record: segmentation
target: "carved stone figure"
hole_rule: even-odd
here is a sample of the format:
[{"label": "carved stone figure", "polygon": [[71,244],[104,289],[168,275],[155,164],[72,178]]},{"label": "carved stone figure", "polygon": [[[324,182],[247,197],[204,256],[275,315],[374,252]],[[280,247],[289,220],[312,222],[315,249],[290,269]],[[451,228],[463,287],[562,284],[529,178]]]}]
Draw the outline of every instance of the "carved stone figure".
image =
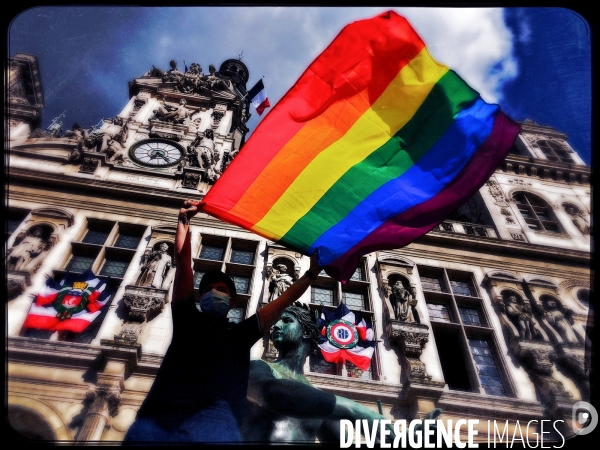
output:
[{"label": "carved stone figure", "polygon": [[567,342],[574,343],[578,343],[579,341],[571,325],[574,323],[571,310],[560,305],[557,301],[550,297],[546,297],[542,299],[544,310],[544,316],[546,320],[554,330],[558,332],[561,337]]},{"label": "carved stone figure", "polygon": [[161,289],[169,289],[169,282],[172,277],[169,276],[173,265],[171,256],[167,252],[169,244],[161,243],[159,249],[148,254],[144,255],[142,270],[136,284],[139,286],[150,286]]},{"label": "carved stone figure", "polygon": [[83,154],[84,146],[85,142],[89,137],[88,131],[84,129],[77,123],[75,123],[72,128],[72,130],[67,130],[63,136],[76,141],[76,146],[71,153],[69,160],[72,162],[76,162],[80,160]]},{"label": "carved stone figure", "polygon": [[50,126],[47,127],[46,132],[50,134],[53,137],[57,137],[62,130],[63,121],[56,121],[56,122],[52,122]]},{"label": "carved stone figure", "polygon": [[197,149],[202,141],[202,137],[198,131],[194,140],[188,145],[187,149],[187,153],[184,158],[184,160],[187,159],[187,161],[181,167],[187,166],[194,167],[201,167],[200,160]]},{"label": "carved stone figure", "polygon": [[528,305],[519,303],[515,295],[510,295],[504,298],[505,313],[517,328],[521,338],[530,339],[534,339],[540,334],[532,317],[532,313],[531,309]]},{"label": "carved stone figure", "polygon": [[412,307],[416,304],[412,294],[404,288],[402,283],[399,279],[391,288],[391,292],[390,299],[393,306],[396,317],[397,320],[411,322],[415,321],[412,311]]},{"label": "carved stone figure", "polygon": [[277,443],[302,442],[330,442],[339,443],[340,435],[340,419],[357,420],[381,420],[385,418],[368,408],[349,399],[325,392],[312,386],[304,374],[305,361],[311,351],[317,347],[320,332],[315,319],[306,306],[297,301],[293,306],[287,308],[277,323],[273,326],[272,339],[278,353],[277,361],[271,363],[261,360],[251,360],[249,381],[247,394],[249,402],[248,412],[240,430],[245,442]]},{"label": "carved stone figure", "polygon": [[185,124],[189,118],[193,111],[186,108],[187,101],[184,99],[180,99],[178,108],[172,107],[165,104],[165,99],[163,96],[163,102],[155,112],[155,118],[158,120],[168,122],[181,123]]},{"label": "carved stone figure", "polygon": [[583,235],[590,235],[590,228],[589,223],[585,218],[583,213],[573,206],[567,205],[564,210],[569,214],[573,223]]},{"label": "carved stone figure", "polygon": [[203,79],[204,77],[201,66],[196,63],[192,63],[188,71],[184,74],[179,87],[181,91],[188,93],[192,93],[204,87],[205,83]]},{"label": "carved stone figure", "polygon": [[171,60],[170,65],[171,69],[162,75],[162,81],[165,82],[174,82],[179,83],[183,77],[185,75],[177,69],[177,63],[175,60]]},{"label": "carved stone figure", "polygon": [[287,273],[287,267],[283,264],[278,264],[276,268],[271,267],[268,274],[269,278],[269,302],[277,298],[284,292],[294,283],[294,279]]},{"label": "carved stone figure", "polygon": [[198,152],[201,161],[202,167],[206,169],[205,176],[208,181],[214,182],[219,178],[221,173],[217,165],[220,160],[219,153],[215,150],[214,135],[213,131],[210,128],[204,131],[204,136],[200,142]]},{"label": "carved stone figure", "polygon": [[125,147],[119,142],[113,139],[111,139],[107,142],[107,146],[104,152],[108,155],[107,162],[123,163],[127,155],[127,151]]},{"label": "carved stone figure", "polygon": [[28,271],[34,268],[38,258],[47,247],[48,242],[43,239],[42,234],[42,229],[38,227],[33,227],[28,232],[25,238],[18,244],[12,248],[7,258],[7,267],[9,270]]},{"label": "carved stone figure", "polygon": [[234,93],[233,86],[229,80],[225,80],[219,76],[214,65],[210,64],[209,67],[209,75],[203,76],[203,81],[205,82],[207,87],[213,90],[228,90]]}]

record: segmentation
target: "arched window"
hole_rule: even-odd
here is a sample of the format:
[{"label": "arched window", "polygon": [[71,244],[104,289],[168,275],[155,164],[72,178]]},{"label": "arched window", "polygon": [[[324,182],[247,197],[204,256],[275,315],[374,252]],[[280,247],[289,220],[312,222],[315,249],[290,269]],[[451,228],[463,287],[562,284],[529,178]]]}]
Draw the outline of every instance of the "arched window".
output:
[{"label": "arched window", "polygon": [[548,160],[554,161],[558,161],[566,163],[574,163],[574,161],[570,155],[568,150],[562,145],[556,142],[552,141],[541,140],[536,142],[538,146],[542,151]]},{"label": "arched window", "polygon": [[546,202],[533,194],[520,192],[513,195],[513,197],[522,216],[530,229],[540,231],[544,231],[556,233],[561,233],[562,231],[552,211],[552,210]]}]

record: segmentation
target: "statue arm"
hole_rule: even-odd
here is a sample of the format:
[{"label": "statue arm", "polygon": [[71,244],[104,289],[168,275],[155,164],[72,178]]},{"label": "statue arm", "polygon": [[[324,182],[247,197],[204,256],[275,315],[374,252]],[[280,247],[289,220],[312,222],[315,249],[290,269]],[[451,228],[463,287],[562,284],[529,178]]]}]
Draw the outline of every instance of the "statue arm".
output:
[{"label": "statue arm", "polygon": [[[332,394],[295,380],[279,379],[275,378],[268,364],[261,360],[252,360],[250,364],[250,371],[248,391],[248,399],[257,404],[278,414],[303,419],[319,419],[336,422],[339,427],[339,420],[346,419],[353,421],[365,419],[371,421],[375,419],[384,420],[383,416],[372,410],[349,399]],[[327,435],[336,428],[327,426]],[[393,436],[393,426],[389,425],[392,438]],[[339,428],[336,435],[339,439]]]},{"label": "statue arm", "polygon": [[336,399],[334,395],[320,390],[309,385],[293,380],[275,378],[268,364],[261,360],[253,360],[250,364],[250,370],[248,390],[248,399],[253,402],[277,414],[303,419],[316,419],[330,417],[335,407]]}]

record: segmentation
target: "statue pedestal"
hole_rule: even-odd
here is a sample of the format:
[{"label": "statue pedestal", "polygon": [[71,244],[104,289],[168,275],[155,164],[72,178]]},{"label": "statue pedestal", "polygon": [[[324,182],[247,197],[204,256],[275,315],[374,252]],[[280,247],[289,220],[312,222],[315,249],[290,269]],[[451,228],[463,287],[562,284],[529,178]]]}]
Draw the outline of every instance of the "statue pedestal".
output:
[{"label": "statue pedestal", "polygon": [[390,343],[398,349],[398,355],[401,361],[402,370],[401,381],[405,383],[410,382],[427,383],[431,382],[431,377],[427,373],[425,364],[420,359],[422,351],[429,339],[429,326],[413,322],[404,322],[393,319],[387,319],[386,329],[386,333]]},{"label": "statue pedestal", "polygon": [[126,286],[123,301],[129,310],[129,315],[128,319],[123,325],[119,334],[114,336],[115,342],[127,345],[133,345],[137,344],[142,331],[145,324],[156,312],[160,311],[168,300],[168,290],[142,286]]},{"label": "statue pedestal", "polygon": [[26,271],[7,270],[7,300],[10,300],[16,297],[25,291],[26,288],[31,285],[30,272]]}]

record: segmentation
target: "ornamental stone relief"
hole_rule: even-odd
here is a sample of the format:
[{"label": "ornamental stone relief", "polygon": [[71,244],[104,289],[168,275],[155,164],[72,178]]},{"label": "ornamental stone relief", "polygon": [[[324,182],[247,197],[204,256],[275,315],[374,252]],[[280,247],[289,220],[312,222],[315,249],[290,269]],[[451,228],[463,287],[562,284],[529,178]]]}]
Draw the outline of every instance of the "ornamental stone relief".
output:
[{"label": "ornamental stone relief", "polygon": [[507,201],[497,181],[492,179],[489,179],[486,183],[487,187],[488,185],[488,190],[490,194],[493,198],[496,203],[506,203]]}]

